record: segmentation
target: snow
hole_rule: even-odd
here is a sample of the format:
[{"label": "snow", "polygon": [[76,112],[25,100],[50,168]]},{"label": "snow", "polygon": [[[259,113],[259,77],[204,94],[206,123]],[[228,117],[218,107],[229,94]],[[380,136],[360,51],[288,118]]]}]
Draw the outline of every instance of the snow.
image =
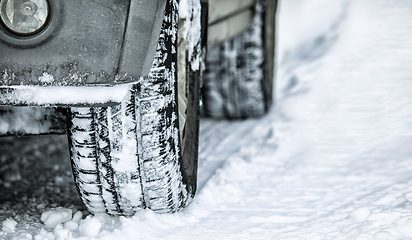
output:
[{"label": "snow", "polygon": [[42,76],[38,77],[38,81],[42,83],[51,83],[55,80],[54,79],[53,75],[52,75],[48,73],[44,72]]},{"label": "snow", "polygon": [[72,222],[78,223],[82,220],[83,216],[82,212],[78,211],[74,214],[72,221],[74,221]]},{"label": "snow", "polygon": [[57,209],[53,209],[43,212],[41,216],[41,220],[45,225],[48,228],[53,228],[57,226],[59,224],[64,223],[72,219],[72,211],[71,209],[59,208],[55,208]]},{"label": "snow", "polygon": [[[37,134],[49,131],[52,126],[51,125],[50,121],[45,121],[45,118],[51,114],[55,110],[46,108],[38,108],[22,107],[10,109],[2,107],[0,110],[7,111],[9,113],[0,115],[0,134],[15,133],[19,133],[23,134],[28,132],[33,134]],[[28,119],[32,119],[36,121],[28,121]]]},{"label": "snow", "polygon": [[56,226],[54,230],[54,234],[55,238],[60,239],[71,239],[72,237],[72,232],[70,230],[66,229],[64,229],[62,225],[61,226],[60,224]]},{"label": "snow", "polygon": [[184,25],[180,27],[180,34],[188,43],[187,49],[188,51],[189,57],[191,61],[191,66],[190,66],[193,71],[196,71],[200,69],[202,62],[201,58],[201,54],[197,54],[201,51],[200,41],[201,42],[201,9],[200,11],[201,6],[200,1],[186,0],[181,0],[179,3],[179,19],[184,19],[187,21],[183,21]]},{"label": "snow", "polygon": [[37,234],[34,238],[34,240],[48,240],[56,238],[54,234],[43,229],[41,229],[39,233],[40,234]]},{"label": "snow", "polygon": [[71,220],[65,223],[64,224],[64,229],[70,230],[73,231],[77,230],[77,229],[79,226],[78,222]]},{"label": "snow", "polygon": [[5,232],[11,233],[15,231],[16,229],[17,222],[12,219],[7,219],[2,222],[2,226],[1,230]]},{"label": "snow", "polygon": [[88,87],[80,86],[49,86],[45,87],[33,86],[19,86],[3,87],[3,89],[7,90],[7,94],[3,91],[0,97],[0,103],[14,104],[19,105],[25,104],[41,106],[60,105],[80,104],[78,105],[100,104],[110,102],[119,103],[124,99],[131,88],[132,84],[118,84],[120,85],[108,86],[86,86]]},{"label": "snow", "polygon": [[349,220],[356,222],[361,222],[365,221],[369,217],[371,213],[369,207],[363,207],[359,208],[348,214],[350,215],[348,216]]},{"label": "snow", "polygon": [[82,221],[79,227],[79,231],[82,236],[91,237],[97,237],[99,234],[102,225],[98,218],[89,216],[84,220]]},{"label": "snow", "polygon": [[[69,176],[62,175],[66,181],[43,186],[39,179],[44,175],[52,180],[57,173],[46,169],[59,163],[62,169],[69,169],[66,137],[17,138],[12,140],[1,139],[0,176],[0,201],[0,219],[3,223],[12,218],[18,225],[14,232],[0,231],[0,239],[54,239],[71,234],[73,239],[284,239],[412,239],[412,229],[412,73],[410,67],[412,60],[412,4],[407,0],[366,0],[340,1],[336,5],[326,0],[289,0],[281,2],[278,35],[277,106],[264,118],[241,121],[228,121],[201,119],[198,192],[192,203],[183,211],[173,214],[156,214],[145,209],[130,217],[92,216],[82,209]],[[53,203],[78,213],[49,229],[40,221],[41,213],[54,208]],[[21,168],[19,173],[22,178],[8,183],[9,187],[4,186],[3,174],[15,166],[5,164],[11,162],[26,166],[28,160],[40,160],[35,168],[43,173],[33,178],[34,173],[26,174],[28,168]],[[34,179],[26,192],[24,177]],[[14,200],[8,200],[7,195],[13,196]],[[43,206],[35,211],[37,205]],[[45,153],[39,154],[39,148]]]}]

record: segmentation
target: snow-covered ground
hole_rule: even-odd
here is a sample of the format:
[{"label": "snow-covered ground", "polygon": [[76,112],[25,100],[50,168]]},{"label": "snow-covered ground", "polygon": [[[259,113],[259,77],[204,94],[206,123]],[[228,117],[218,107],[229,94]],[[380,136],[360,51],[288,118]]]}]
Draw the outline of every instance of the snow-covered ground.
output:
[{"label": "snow-covered ground", "polygon": [[66,136],[48,136],[0,139],[0,239],[245,239],[412,239],[412,69],[412,3],[408,0],[354,0],[350,1],[306,0],[283,0],[280,6],[278,41],[277,105],[268,115],[260,119],[230,122],[202,119],[201,124],[198,194],[189,207],[179,213],[160,215],[144,210],[129,218],[115,218],[104,216],[90,216],[79,201],[71,177]]}]

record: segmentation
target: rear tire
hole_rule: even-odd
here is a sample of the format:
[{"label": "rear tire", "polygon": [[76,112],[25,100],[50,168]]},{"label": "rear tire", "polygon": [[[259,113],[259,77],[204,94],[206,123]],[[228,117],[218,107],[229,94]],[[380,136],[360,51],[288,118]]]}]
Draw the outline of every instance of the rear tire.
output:
[{"label": "rear tire", "polygon": [[[120,105],[105,107],[79,108],[72,108],[69,117],[69,138],[73,171],[76,185],[83,201],[91,213],[106,212],[113,215],[133,215],[138,209],[147,208],[160,213],[175,212],[186,206],[194,195],[196,190],[198,144],[199,72],[192,71],[188,67],[186,76],[179,77],[179,81],[186,81],[187,91],[178,88],[177,68],[182,66],[178,60],[177,41],[178,16],[177,11],[178,5],[177,1],[168,0],[162,29],[153,65],[148,77],[135,84],[130,91],[128,96]],[[178,102],[179,94],[184,95],[187,103],[185,108],[179,107]],[[184,110],[184,124],[179,125],[179,115],[181,115]],[[189,66],[187,57],[184,65]]]},{"label": "rear tire", "polygon": [[275,25],[276,0],[259,0],[255,7],[255,14],[251,25],[248,30],[233,39],[228,40],[215,46],[209,47],[207,56],[205,80],[202,90],[202,94],[205,114],[211,117],[233,119],[262,116],[269,110],[272,104],[273,93],[274,61],[274,51],[275,41],[274,37]]}]

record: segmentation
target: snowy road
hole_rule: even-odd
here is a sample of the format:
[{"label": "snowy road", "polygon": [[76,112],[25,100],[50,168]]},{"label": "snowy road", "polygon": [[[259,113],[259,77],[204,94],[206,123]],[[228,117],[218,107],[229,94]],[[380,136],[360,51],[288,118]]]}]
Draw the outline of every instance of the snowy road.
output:
[{"label": "snowy road", "polygon": [[[102,225],[96,239],[412,239],[412,69],[412,3],[408,0],[362,0],[358,1],[282,0],[279,18],[277,104],[265,118],[242,121],[222,121],[202,119],[201,124],[198,194],[189,207],[174,215],[160,215],[147,211],[138,212],[133,218],[110,218],[104,215],[91,218],[80,223],[91,228]],[[50,208],[61,207],[86,213],[79,200],[72,180],[65,136],[42,136],[0,139],[0,222],[11,218],[18,223],[14,232],[0,231],[0,239],[44,239],[51,239],[71,235],[75,239],[88,239],[91,232],[79,229],[66,231],[46,227],[40,219],[42,213]]]}]

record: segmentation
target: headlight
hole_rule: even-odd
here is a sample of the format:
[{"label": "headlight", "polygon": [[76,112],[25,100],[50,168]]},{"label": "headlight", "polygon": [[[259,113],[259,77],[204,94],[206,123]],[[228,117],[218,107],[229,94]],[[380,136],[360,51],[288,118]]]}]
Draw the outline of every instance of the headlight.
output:
[{"label": "headlight", "polygon": [[31,35],[41,31],[43,27],[47,24],[47,21],[49,13],[49,5],[47,0],[0,0],[0,15],[2,23],[11,31],[17,34],[22,35]]}]

